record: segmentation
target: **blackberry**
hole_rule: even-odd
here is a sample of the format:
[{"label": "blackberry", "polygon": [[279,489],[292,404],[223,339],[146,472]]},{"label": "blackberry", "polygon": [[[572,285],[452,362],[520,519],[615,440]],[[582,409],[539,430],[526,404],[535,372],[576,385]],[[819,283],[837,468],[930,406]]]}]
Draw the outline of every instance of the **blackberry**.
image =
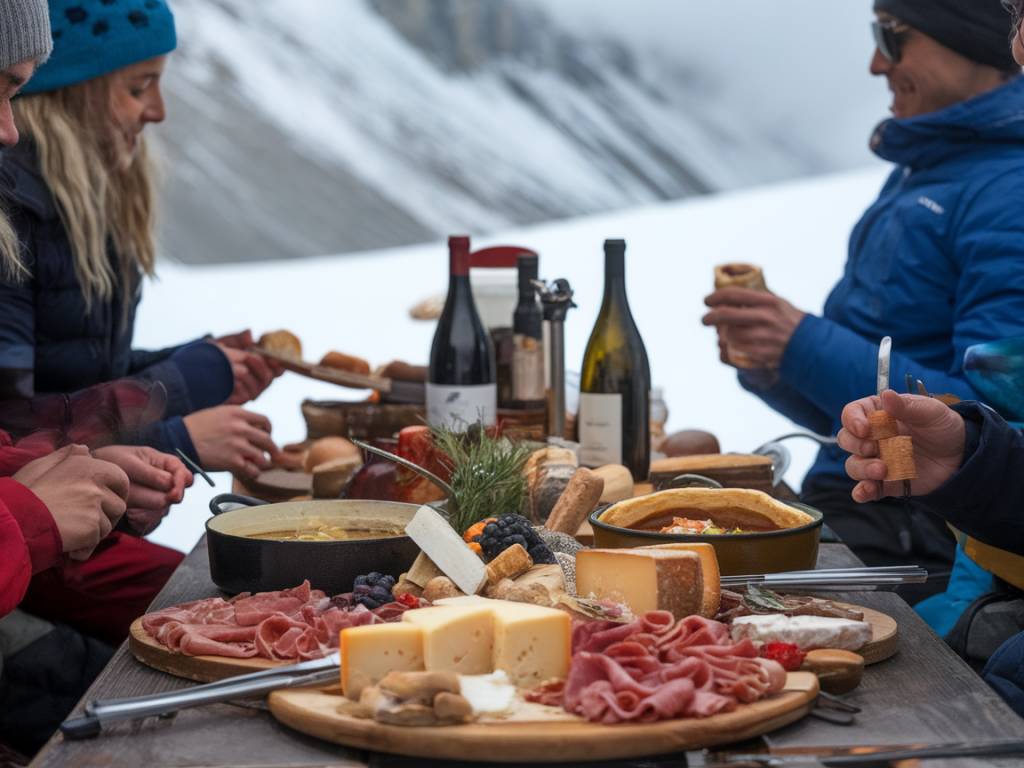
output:
[{"label": "blackberry", "polygon": [[556,562],[553,554],[526,518],[517,514],[509,514],[501,517],[485,526],[482,533],[475,539],[481,546],[485,561],[491,561],[507,548],[517,543],[523,546],[536,564],[552,564]]},{"label": "blackberry", "polygon": [[355,578],[353,590],[353,601],[357,604],[362,605],[371,610],[393,601],[392,590],[397,580],[393,576],[382,574],[378,572],[372,572],[365,575],[360,575]]}]

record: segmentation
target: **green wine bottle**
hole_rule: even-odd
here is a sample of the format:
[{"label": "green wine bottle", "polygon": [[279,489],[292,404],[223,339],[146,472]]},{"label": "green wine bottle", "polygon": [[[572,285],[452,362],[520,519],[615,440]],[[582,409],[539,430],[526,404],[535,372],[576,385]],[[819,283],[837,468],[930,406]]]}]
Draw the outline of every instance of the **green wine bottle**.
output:
[{"label": "green wine bottle", "polygon": [[579,410],[577,424],[581,465],[593,467],[609,464],[622,464],[629,468],[637,482],[646,480],[649,473],[650,449],[649,397],[651,381],[649,363],[645,347],[629,308],[625,287],[624,240],[606,240],[604,245],[605,257],[605,285],[603,301],[587,345],[582,365]]}]

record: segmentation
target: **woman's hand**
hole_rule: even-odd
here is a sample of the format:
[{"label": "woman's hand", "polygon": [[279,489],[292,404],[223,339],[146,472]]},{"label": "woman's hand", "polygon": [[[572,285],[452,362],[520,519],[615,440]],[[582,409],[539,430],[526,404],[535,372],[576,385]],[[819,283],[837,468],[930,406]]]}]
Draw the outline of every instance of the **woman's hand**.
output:
[{"label": "woman's hand", "polygon": [[270,465],[268,454],[274,454],[279,450],[270,437],[271,423],[265,416],[248,411],[236,405],[225,405],[196,412],[183,419],[204,469],[215,471],[228,471],[245,478],[253,478]]},{"label": "woman's hand", "polygon": [[126,473],[131,483],[128,495],[126,516],[130,524],[131,532],[140,536],[146,535],[156,528],[171,506],[182,501],[185,488],[190,487],[193,481],[193,475],[178,458],[144,446],[111,446],[93,451],[94,457],[116,464]]},{"label": "woman's hand", "polygon": [[727,337],[728,350],[743,354],[754,363],[756,368],[769,369],[778,369],[786,348],[798,325],[806,314],[785,300],[771,293],[741,288],[731,287],[717,290],[705,298],[705,304],[712,309],[701,319],[704,325],[717,327],[720,335],[720,351],[724,363],[730,363],[721,342],[723,336]]},{"label": "woman's hand", "polygon": [[267,389],[274,379],[282,374],[284,370],[278,362],[249,351],[255,345],[250,329],[218,338],[213,341],[228,359],[231,365],[234,378],[234,389],[226,403],[236,405],[245,403],[255,399]]},{"label": "woman's hand", "polygon": [[85,446],[70,445],[29,463],[14,475],[13,479],[29,488],[45,505],[56,523],[66,553],[74,560],[86,560],[100,541],[109,534],[125,512],[130,483],[126,473],[116,465],[93,457]]},{"label": "woman's hand", "polygon": [[940,487],[960,468],[963,458],[965,431],[963,417],[937,399],[914,395],[901,395],[889,389],[881,395],[864,398],[848,404],[842,412],[842,429],[837,436],[840,447],[852,454],[846,461],[846,471],[852,479],[859,481],[851,493],[855,501],[862,502],[877,500],[885,496],[898,495],[902,486],[901,482],[882,482],[888,468],[878,457],[878,443],[870,439],[869,414],[883,409],[897,419],[900,434],[912,436],[917,475],[911,486],[914,495],[924,495]]}]

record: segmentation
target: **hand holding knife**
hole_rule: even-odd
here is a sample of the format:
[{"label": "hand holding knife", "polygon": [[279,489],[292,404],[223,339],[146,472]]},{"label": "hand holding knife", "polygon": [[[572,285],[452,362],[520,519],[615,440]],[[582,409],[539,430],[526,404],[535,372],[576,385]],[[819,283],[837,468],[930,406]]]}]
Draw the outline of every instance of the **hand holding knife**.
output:
[{"label": "hand holding knife", "polygon": [[[899,435],[896,420],[883,409],[870,414],[869,419],[872,439],[878,441],[880,458],[885,462],[888,471],[885,480],[889,482],[900,480],[904,497],[911,497],[911,480],[916,478],[916,468],[914,462],[912,439],[908,436]],[[878,396],[889,389],[892,339],[887,336],[882,339],[879,347],[876,383]]]}]

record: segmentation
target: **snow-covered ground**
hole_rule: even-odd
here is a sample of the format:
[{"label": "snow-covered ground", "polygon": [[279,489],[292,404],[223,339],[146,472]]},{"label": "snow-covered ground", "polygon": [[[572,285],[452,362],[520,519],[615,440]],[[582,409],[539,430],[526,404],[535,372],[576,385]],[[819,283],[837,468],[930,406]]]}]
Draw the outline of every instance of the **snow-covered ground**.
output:
[{"label": "snow-covered ground", "polygon": [[[807,311],[819,312],[829,289],[841,274],[849,231],[881,186],[886,170],[879,165],[860,171],[576,219],[507,232],[475,241],[476,246],[505,243],[528,246],[540,252],[542,277],[568,277],[576,292],[578,306],[567,319],[567,367],[576,370],[600,302],[603,279],[602,241],[609,236],[627,240],[627,286],[632,308],[650,355],[654,385],[664,387],[670,429],[705,428],[717,434],[725,451],[747,451],[791,429],[793,425],[737,386],[733,370],[719,364],[714,332],[699,325],[714,263],[741,260],[762,264],[770,288]],[[199,268],[163,263],[158,281],[148,286],[138,319],[137,346],[159,347],[211,332],[218,334],[250,327],[257,333],[285,326],[299,335],[311,360],[333,347],[381,363],[395,358],[423,363],[429,350],[434,326],[409,319],[407,309],[425,296],[445,291],[448,259],[443,242],[426,245],[332,257]],[[337,388],[286,373],[251,407],[273,419],[275,440],[288,443],[306,436],[298,404],[306,397],[345,398]],[[199,481],[151,538],[187,551],[201,535],[210,497],[230,489],[230,476],[218,475],[216,490]],[[797,487],[814,454],[811,448],[797,440],[788,480]]]}]

